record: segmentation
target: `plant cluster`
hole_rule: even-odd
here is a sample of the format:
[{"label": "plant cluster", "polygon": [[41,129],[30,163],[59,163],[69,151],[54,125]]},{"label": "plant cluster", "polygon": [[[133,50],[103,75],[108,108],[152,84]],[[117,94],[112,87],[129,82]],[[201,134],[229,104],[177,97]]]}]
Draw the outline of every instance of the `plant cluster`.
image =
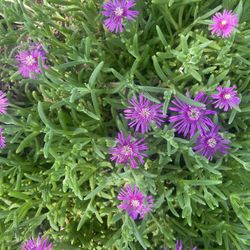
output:
[{"label": "plant cluster", "polygon": [[150,1],[116,0],[103,1],[83,0],[0,0],[0,112],[1,116],[0,141],[1,152],[0,161],[0,250],[15,249],[87,249],[182,249],[191,245],[195,249],[220,250],[249,249],[250,212],[249,207],[250,194],[249,107],[249,70],[250,60],[249,47],[250,27],[249,23],[250,3],[246,0],[154,0]]}]

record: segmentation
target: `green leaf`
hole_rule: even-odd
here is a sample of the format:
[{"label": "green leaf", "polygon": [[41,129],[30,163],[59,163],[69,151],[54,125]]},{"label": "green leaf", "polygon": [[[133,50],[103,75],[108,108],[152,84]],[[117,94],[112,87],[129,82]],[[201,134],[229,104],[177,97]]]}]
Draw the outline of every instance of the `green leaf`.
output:
[{"label": "green leaf", "polygon": [[195,101],[186,96],[185,96],[179,92],[176,92],[176,96],[182,101],[190,105],[198,107],[205,107],[205,104],[198,102]]},{"label": "green leaf", "polygon": [[166,40],[159,26],[157,24],[156,27],[157,33],[162,43],[165,47],[168,45]]},{"label": "green leaf", "polygon": [[26,201],[28,201],[30,198],[31,197],[27,195],[22,192],[16,191],[11,191],[7,194],[11,197],[12,197]]},{"label": "green leaf", "polygon": [[220,4],[219,6],[218,6],[213,9],[209,11],[205,14],[197,18],[195,22],[197,22],[197,21],[206,19],[214,14],[219,11],[222,7]]},{"label": "green leaf", "polygon": [[104,63],[102,60],[96,67],[92,73],[89,79],[89,84],[91,88],[94,88],[96,83],[96,80],[100,73],[103,67]]},{"label": "green leaf", "polygon": [[137,228],[137,227],[134,221],[130,219],[129,220],[131,225],[132,223],[133,231],[134,229],[134,234],[136,238],[142,247],[143,249],[147,249],[147,247],[141,234]]},{"label": "green leaf", "polygon": [[23,151],[24,149],[25,148],[29,146],[29,143],[41,132],[35,131],[34,132],[30,134],[21,142],[16,150],[16,152],[17,154]]},{"label": "green leaf", "polygon": [[108,185],[109,185],[109,180],[107,179],[106,181],[102,183],[96,188],[87,195],[84,199],[85,200],[86,200],[90,199],[94,197],[100,192]]},{"label": "green leaf", "polygon": [[154,56],[152,57],[153,61],[153,64],[157,74],[163,82],[167,82],[168,80],[167,76],[165,75],[161,68],[159,64],[156,56]]},{"label": "green leaf", "polygon": [[191,74],[197,81],[201,82],[202,81],[202,77],[201,76],[198,72],[191,67],[190,66],[187,70],[187,72]]},{"label": "green leaf", "polygon": [[199,186],[206,185],[204,186],[214,185],[218,185],[222,183],[222,181],[220,180],[183,180],[183,183],[187,185],[194,186]]},{"label": "green leaf", "polygon": [[82,227],[90,218],[89,214],[86,212],[85,211],[79,222],[77,227],[77,231],[81,231],[80,230]]},{"label": "green leaf", "polygon": [[79,65],[86,63],[86,61],[82,59],[82,60],[71,61],[71,62],[66,63],[54,66],[54,68],[58,70],[59,69],[65,69]]}]

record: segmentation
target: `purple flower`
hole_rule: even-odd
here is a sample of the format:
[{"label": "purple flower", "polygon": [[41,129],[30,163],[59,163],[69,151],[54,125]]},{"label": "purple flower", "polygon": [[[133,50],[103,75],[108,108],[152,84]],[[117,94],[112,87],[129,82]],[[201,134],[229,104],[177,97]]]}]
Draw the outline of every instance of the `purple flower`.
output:
[{"label": "purple flower", "polygon": [[6,111],[7,107],[9,104],[6,94],[0,90],[0,114],[6,114]]},{"label": "purple flower", "polygon": [[[192,137],[193,137],[196,131],[198,130],[202,133],[204,133],[209,130],[209,127],[213,127],[215,125],[212,121],[208,116],[208,115],[212,115],[216,113],[215,111],[209,110],[205,107],[198,107],[191,105],[186,104],[188,103],[183,102],[176,97],[175,96],[175,100],[171,102],[176,106],[168,108],[171,109],[169,110],[179,113],[175,115],[170,117],[169,120],[172,123],[174,123],[174,127],[179,134],[183,133],[185,138],[189,133],[191,138]],[[208,97],[203,93],[205,92],[199,92],[194,99],[196,101],[205,104],[208,102]]]},{"label": "purple flower", "polygon": [[42,240],[43,239],[39,236],[36,240],[33,238],[25,242],[22,247],[22,250],[51,250],[52,246],[52,243],[48,244],[48,239]]},{"label": "purple flower", "polygon": [[[179,241],[176,241],[176,245],[175,250],[183,250],[183,246],[182,241],[178,242]],[[196,250],[198,248],[195,247],[193,248],[192,249],[192,250]],[[164,250],[168,250],[168,248],[164,247]]]},{"label": "purple flower", "polygon": [[222,137],[218,132],[219,128],[220,127],[216,126],[210,131],[205,134],[200,134],[198,138],[196,140],[196,145],[193,149],[198,153],[203,156],[204,156],[209,159],[207,160],[212,160],[216,154],[220,154],[224,155],[229,153],[228,152],[230,148],[228,145],[231,141],[222,138]]},{"label": "purple flower", "polygon": [[144,218],[145,215],[151,211],[153,204],[153,197],[151,196],[145,196],[135,184],[133,188],[129,185],[126,185],[124,189],[121,189],[121,190],[117,198],[123,202],[117,207],[121,209],[121,210],[126,211],[131,218],[135,220],[139,217],[140,219]]},{"label": "purple flower", "polygon": [[211,95],[213,96],[211,97],[215,100],[213,103],[215,106],[215,108],[224,109],[224,111],[228,111],[228,110],[238,106],[240,102],[240,98],[237,95],[237,91],[234,91],[236,88],[235,84],[233,87],[226,87],[222,88],[222,86],[218,86],[218,88],[217,89],[219,93]]},{"label": "purple flower", "polygon": [[119,132],[117,140],[116,138],[117,143],[116,147],[112,148],[109,149],[109,153],[112,154],[111,160],[116,162],[117,163],[121,164],[125,164],[129,163],[132,169],[134,169],[138,167],[138,159],[142,165],[144,162],[143,158],[148,156],[142,152],[146,150],[148,150],[148,146],[144,143],[144,138],[143,138],[139,140],[134,139],[134,141],[130,135],[126,138],[124,134]]},{"label": "purple flower", "polygon": [[18,63],[19,72],[21,73],[24,78],[35,78],[35,74],[33,73],[40,74],[42,73],[41,69],[39,65],[39,57],[44,68],[48,68],[45,64],[46,57],[46,53],[43,48],[41,44],[38,44],[34,43],[28,46],[30,47],[26,50],[19,51],[16,57],[16,59]]},{"label": "purple flower", "polygon": [[123,19],[126,18],[129,20],[133,20],[139,13],[139,12],[134,10],[130,10],[130,8],[134,6],[135,4],[134,0],[111,0],[102,5],[104,10],[102,13],[104,16],[108,17],[104,22],[105,25],[112,33],[114,30],[117,34],[117,32],[122,32],[123,30]]},{"label": "purple flower", "polygon": [[133,120],[129,123],[129,127],[135,127],[135,130],[144,133],[149,131],[150,123],[151,125],[154,121],[159,128],[164,121],[163,119],[167,117],[164,115],[161,109],[162,105],[163,104],[154,104],[143,96],[141,93],[139,96],[139,101],[134,97],[128,102],[132,105],[130,107],[124,110],[124,114],[126,119]]},{"label": "purple flower", "polygon": [[213,22],[210,26],[212,30],[212,34],[216,34],[218,36],[225,37],[229,37],[233,31],[238,25],[238,16],[230,10],[231,11],[224,10],[223,13],[217,12],[213,17]]},{"label": "purple flower", "polygon": [[0,148],[5,148],[6,146],[5,138],[3,134],[3,130],[5,129],[1,128],[0,129]]}]

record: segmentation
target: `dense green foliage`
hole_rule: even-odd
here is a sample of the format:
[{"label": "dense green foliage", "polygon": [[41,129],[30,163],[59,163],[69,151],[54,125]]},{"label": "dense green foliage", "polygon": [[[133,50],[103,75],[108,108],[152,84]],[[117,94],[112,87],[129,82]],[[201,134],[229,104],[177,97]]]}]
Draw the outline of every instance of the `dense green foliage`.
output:
[{"label": "dense green foliage", "polygon": [[[103,18],[100,13],[102,0],[0,0],[0,81],[2,90],[7,92],[11,105],[6,116],[0,117],[8,145],[0,155],[0,249],[18,249],[24,240],[42,233],[50,238],[56,249],[161,249],[165,246],[174,246],[175,239],[183,239],[185,245],[195,245],[200,249],[214,250],[231,249],[250,249],[250,128],[250,22],[250,0],[156,0],[137,1],[136,9],[141,12],[137,20],[126,25],[125,32],[119,35],[112,34],[103,28]],[[224,129],[224,135],[232,141],[230,154],[221,160],[209,162],[192,151],[192,141],[177,138],[167,122],[162,130],[155,127],[145,137],[150,147],[145,165],[134,171],[112,164],[107,149],[114,145],[114,138],[119,130],[130,132],[122,112],[133,94],[144,92],[147,97],[157,102],[162,101],[166,112],[171,98],[175,93],[184,94],[188,89],[192,95],[202,89],[212,95],[218,84],[228,81],[236,84],[242,99],[240,109],[221,114],[215,118]],[[19,44],[28,38],[42,42],[48,51],[49,68],[35,79],[24,79],[17,72],[15,56]],[[155,199],[154,210],[141,221],[134,222],[117,208],[117,195],[124,183],[135,183],[146,193],[151,193]],[[211,36],[208,26],[212,15],[223,8],[232,9],[240,16],[240,24],[237,31],[228,40]]]}]

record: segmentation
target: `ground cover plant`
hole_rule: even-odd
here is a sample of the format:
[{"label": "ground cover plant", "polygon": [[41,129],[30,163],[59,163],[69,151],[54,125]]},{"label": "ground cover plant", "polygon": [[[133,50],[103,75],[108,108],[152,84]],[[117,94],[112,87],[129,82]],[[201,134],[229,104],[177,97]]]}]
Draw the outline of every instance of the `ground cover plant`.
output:
[{"label": "ground cover plant", "polygon": [[0,149],[0,249],[46,249],[119,249],[198,249],[217,250],[250,249],[250,139],[250,84],[250,0],[167,0],[134,1],[118,0],[110,1],[88,0],[0,0]]}]

